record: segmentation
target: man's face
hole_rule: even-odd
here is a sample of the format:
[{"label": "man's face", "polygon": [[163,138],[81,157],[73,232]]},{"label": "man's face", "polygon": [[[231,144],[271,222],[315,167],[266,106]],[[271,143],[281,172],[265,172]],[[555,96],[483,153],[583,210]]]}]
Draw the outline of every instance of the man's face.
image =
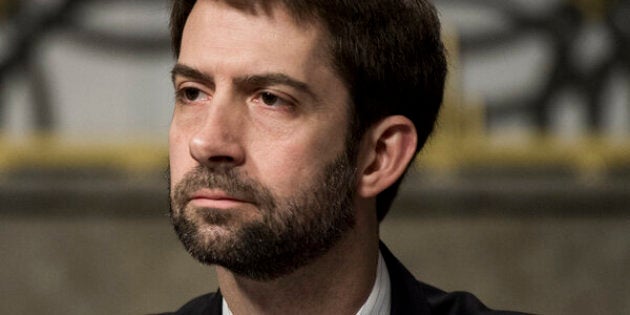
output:
[{"label": "man's face", "polygon": [[354,184],[354,159],[347,154],[346,142],[348,129],[348,96],[346,88],[330,66],[324,43],[325,36],[317,25],[298,26],[282,8],[253,13],[240,11],[218,1],[197,1],[186,23],[178,63],[173,72],[177,99],[170,131],[171,215],[175,229],[188,251],[202,262],[221,265],[237,273],[256,279],[271,279],[288,273],[324,253],[355,223],[352,202]]}]

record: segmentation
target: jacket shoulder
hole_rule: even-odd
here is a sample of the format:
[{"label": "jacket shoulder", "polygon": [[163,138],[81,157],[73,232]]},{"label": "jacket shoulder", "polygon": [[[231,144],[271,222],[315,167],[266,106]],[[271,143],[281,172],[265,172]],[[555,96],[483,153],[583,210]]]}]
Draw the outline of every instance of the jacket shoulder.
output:
[{"label": "jacket shoulder", "polygon": [[468,292],[460,291],[446,292],[416,280],[417,285],[422,287],[422,291],[426,294],[426,297],[431,309],[431,314],[451,314],[474,315],[527,315],[524,313],[511,311],[495,310],[489,308],[474,295]]},{"label": "jacket shoulder", "polygon": [[392,301],[392,315],[414,314],[431,315],[514,315],[526,313],[492,310],[485,306],[477,297],[470,293],[466,292],[446,292],[417,280],[393,255],[385,245],[381,242],[380,249],[386,263],[390,277]]},{"label": "jacket shoulder", "polygon": [[159,314],[162,315],[221,315],[222,311],[222,297],[219,291],[215,293],[210,293],[196,297],[185,304],[175,312],[170,312]]}]

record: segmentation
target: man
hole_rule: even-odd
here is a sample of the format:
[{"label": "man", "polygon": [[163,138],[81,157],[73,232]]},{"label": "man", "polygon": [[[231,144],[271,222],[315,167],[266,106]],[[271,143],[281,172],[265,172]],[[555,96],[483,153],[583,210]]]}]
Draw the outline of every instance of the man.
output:
[{"label": "man", "polygon": [[189,301],[175,314],[486,314],[489,310],[470,294],[448,294],[417,281],[379,241],[379,222],[387,212],[405,172],[431,132],[442,98],[446,66],[435,9],[424,0],[370,0],[354,1],[332,0],[203,0],[193,1],[175,0],[171,16],[171,30],[177,63],[171,71],[177,99],[170,131],[171,218],[176,231],[189,253],[204,264],[216,265],[220,291]]}]

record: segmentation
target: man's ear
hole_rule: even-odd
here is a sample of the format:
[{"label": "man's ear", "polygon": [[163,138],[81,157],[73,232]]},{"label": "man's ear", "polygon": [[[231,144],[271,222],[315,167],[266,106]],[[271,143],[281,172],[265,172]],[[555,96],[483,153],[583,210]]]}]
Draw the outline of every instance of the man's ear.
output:
[{"label": "man's ear", "polygon": [[391,185],[402,176],[411,160],[413,159],[417,143],[417,134],[414,124],[406,117],[399,115],[387,117],[377,123],[368,130],[363,137],[359,153],[358,166],[359,167],[357,193],[361,196],[367,198],[374,197]]}]

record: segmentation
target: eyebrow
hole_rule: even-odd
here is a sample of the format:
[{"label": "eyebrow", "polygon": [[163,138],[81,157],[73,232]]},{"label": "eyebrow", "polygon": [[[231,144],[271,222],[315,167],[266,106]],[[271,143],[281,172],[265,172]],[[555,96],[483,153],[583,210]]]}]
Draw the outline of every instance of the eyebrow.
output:
[{"label": "eyebrow", "polygon": [[[283,85],[288,86],[306,94],[314,100],[319,101],[318,96],[310,89],[309,85],[304,82],[300,81],[282,73],[277,73],[272,72],[268,73],[265,73],[234,78],[235,85],[243,87],[253,86],[256,87],[264,87],[278,85]],[[174,84],[177,76],[181,76],[202,82],[203,83],[210,86],[214,86],[214,78],[211,76],[185,64],[177,63],[171,71],[171,78]]]},{"label": "eyebrow", "polygon": [[257,75],[252,75],[244,77],[237,78],[234,80],[235,84],[240,85],[261,87],[279,85],[283,85],[288,86],[308,95],[308,96],[317,101],[319,100],[316,94],[311,90],[307,84],[282,73],[264,73]]},{"label": "eyebrow", "polygon": [[214,86],[214,78],[192,67],[179,63],[177,63],[171,71],[171,78],[174,85],[177,76],[181,76],[199,81],[205,84],[209,85]]}]

